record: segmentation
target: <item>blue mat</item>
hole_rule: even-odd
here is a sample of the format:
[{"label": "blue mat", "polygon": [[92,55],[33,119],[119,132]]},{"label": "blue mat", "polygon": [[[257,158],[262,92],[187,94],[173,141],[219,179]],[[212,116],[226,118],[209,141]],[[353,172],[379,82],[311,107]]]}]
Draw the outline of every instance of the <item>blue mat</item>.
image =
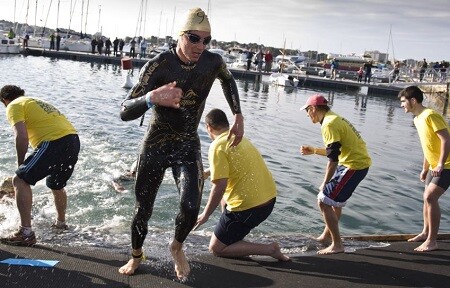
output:
[{"label": "blue mat", "polygon": [[0,261],[0,263],[4,264],[13,265],[27,266],[42,267],[52,267],[56,265],[59,261],[53,260],[29,259],[9,258],[4,260]]}]

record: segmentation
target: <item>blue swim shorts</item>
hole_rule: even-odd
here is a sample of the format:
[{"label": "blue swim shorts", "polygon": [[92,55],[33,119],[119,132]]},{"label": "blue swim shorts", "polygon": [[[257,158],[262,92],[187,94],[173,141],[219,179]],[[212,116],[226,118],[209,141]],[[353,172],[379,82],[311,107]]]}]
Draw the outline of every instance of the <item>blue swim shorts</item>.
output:
[{"label": "blue swim shorts", "polygon": [[447,190],[450,185],[450,169],[444,169],[439,177],[433,177],[431,174],[431,170],[428,172],[425,183],[427,185],[431,183],[432,183],[443,189],[444,191]]},{"label": "blue swim shorts", "polygon": [[239,241],[243,240],[246,235],[254,228],[264,221],[271,214],[277,198],[274,198],[265,205],[260,206],[242,211],[232,212],[225,209],[221,216],[219,221],[215,228],[214,234],[224,245],[230,245]]},{"label": "blue swim shorts", "polygon": [[346,201],[350,198],[353,192],[361,181],[364,179],[368,172],[369,168],[364,169],[360,170],[354,170],[346,167],[339,164],[334,174],[330,180],[325,186],[323,190],[317,196],[318,200],[322,202],[327,205],[337,207],[343,207],[346,205]]},{"label": "blue swim shorts", "polygon": [[80,149],[80,141],[77,134],[72,134],[53,141],[44,141],[26,158],[24,162],[16,171],[16,175],[30,185],[35,185],[37,181],[46,178],[46,183],[47,187],[53,190],[59,190],[65,187],[68,180],[71,176],[74,170],[75,165],[78,160],[78,156]]}]

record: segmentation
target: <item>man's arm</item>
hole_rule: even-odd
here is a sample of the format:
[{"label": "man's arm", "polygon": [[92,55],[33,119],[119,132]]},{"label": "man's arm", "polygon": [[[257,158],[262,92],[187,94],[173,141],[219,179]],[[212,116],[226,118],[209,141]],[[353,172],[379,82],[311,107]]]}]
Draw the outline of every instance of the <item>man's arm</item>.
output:
[{"label": "man's arm", "polygon": [[15,143],[16,149],[17,163],[19,167],[24,161],[25,157],[25,156],[27,152],[29,144],[29,140],[27,132],[25,123],[23,121],[16,123],[13,127],[13,128],[15,136]]},{"label": "man's arm", "polygon": [[228,178],[223,178],[221,179],[213,180],[212,182],[212,186],[209,198],[204,210],[198,217],[197,222],[194,228],[194,230],[201,225],[205,223],[206,223],[210,216],[221,202],[224,193],[227,186],[227,184]]}]

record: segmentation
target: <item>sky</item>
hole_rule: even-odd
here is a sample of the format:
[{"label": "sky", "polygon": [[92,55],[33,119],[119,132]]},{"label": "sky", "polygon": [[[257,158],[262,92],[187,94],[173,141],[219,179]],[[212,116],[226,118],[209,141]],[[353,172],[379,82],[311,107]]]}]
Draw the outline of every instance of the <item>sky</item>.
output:
[{"label": "sky", "polygon": [[[350,54],[361,55],[366,51],[378,50],[383,53],[389,53],[389,58],[401,60],[408,59],[435,61],[450,60],[450,4],[449,0],[316,0],[257,0],[253,1],[233,0],[100,0],[89,0],[89,8],[86,13],[87,0],[0,0],[0,19],[53,28],[68,28],[93,34],[99,31],[104,35],[112,38],[130,36],[157,36],[162,37],[169,35],[175,38],[187,10],[198,6],[208,13],[212,29],[212,38],[221,41],[237,41],[241,43],[257,43],[267,46],[292,49],[303,51],[314,50],[323,53]],[[84,2],[84,19],[81,18],[81,3]]]}]

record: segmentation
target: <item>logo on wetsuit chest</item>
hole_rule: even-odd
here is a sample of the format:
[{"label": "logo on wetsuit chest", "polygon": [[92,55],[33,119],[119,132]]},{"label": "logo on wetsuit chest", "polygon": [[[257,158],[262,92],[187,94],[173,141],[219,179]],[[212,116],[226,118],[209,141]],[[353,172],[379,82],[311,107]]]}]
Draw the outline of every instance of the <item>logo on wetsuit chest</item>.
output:
[{"label": "logo on wetsuit chest", "polygon": [[182,98],[180,102],[180,105],[183,106],[189,106],[196,105],[198,101],[198,97],[200,97],[191,89],[189,89]]}]

